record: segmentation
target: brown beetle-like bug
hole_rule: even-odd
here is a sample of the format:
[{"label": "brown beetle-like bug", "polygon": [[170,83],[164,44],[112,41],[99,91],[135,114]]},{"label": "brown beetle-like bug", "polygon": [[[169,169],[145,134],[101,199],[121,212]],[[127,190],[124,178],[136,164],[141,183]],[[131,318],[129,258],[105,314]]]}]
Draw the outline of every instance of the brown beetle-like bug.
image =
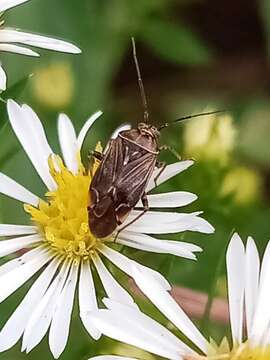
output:
[{"label": "brown beetle-like bug", "polygon": [[221,111],[209,112],[183,117],[170,123],[166,123],[158,128],[148,123],[149,115],[146,97],[136,53],[135,41],[132,37],[133,53],[144,110],[144,122],[138,124],[137,128],[121,131],[116,138],[109,141],[104,154],[94,151],[93,156],[100,160],[100,164],[94,175],[89,189],[90,197],[90,203],[88,207],[89,221],[89,226],[92,233],[99,238],[103,238],[110,235],[125,221],[131,210],[135,207],[139,200],[142,200],[143,209],[141,213],[134,219],[119,230],[115,238],[121,230],[137,220],[149,209],[147,197],[145,190],[156,166],[161,169],[155,179],[155,183],[165,168],[166,164],[158,161],[158,156],[161,149],[168,149],[174,152],[171,148],[164,146],[160,147],[158,142],[160,135],[160,130],[176,122],[204,115],[216,113]]}]

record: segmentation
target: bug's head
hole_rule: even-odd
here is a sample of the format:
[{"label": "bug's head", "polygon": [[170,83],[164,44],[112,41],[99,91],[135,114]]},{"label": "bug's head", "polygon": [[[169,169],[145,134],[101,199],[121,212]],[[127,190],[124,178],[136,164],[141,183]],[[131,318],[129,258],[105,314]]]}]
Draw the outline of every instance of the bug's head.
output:
[{"label": "bug's head", "polygon": [[160,136],[160,131],[154,126],[150,124],[143,123],[139,123],[138,125],[138,129],[142,135],[145,135],[156,139],[157,138]]}]

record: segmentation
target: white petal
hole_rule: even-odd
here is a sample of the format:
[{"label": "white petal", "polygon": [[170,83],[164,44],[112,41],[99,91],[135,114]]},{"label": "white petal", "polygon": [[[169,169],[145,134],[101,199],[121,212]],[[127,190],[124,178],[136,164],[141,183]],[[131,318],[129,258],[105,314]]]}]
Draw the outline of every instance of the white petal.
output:
[{"label": "white petal", "polygon": [[102,115],[102,111],[98,111],[92,115],[85,123],[82,128],[78,136],[77,142],[78,140],[78,146],[80,150],[84,141],[85,137],[87,134],[90,128],[97,119]]},{"label": "white petal", "polygon": [[142,272],[141,269],[134,265],[133,270],[133,277],[136,283],[142,291],[155,305],[183,334],[195,344],[205,353],[206,353],[209,348],[209,345],[207,341],[193,323],[182,309],[176,302],[169,293],[160,286],[158,282],[154,281],[153,278]]},{"label": "white petal", "polygon": [[0,51],[8,52],[25,55],[28,56],[39,57],[39,54],[30,49],[26,48],[22,46],[14,45],[15,44],[0,43]]},{"label": "white petal", "polygon": [[26,263],[30,262],[41,256],[45,253],[47,253],[47,249],[43,246],[38,246],[40,247],[35,248],[32,250],[27,251],[26,253],[19,257],[9,261],[4,264],[0,266],[0,277],[15,269],[20,267]]},{"label": "white petal", "polygon": [[42,339],[46,333],[48,329],[52,319],[57,306],[57,302],[61,293],[62,289],[67,277],[70,267],[70,263],[65,262],[62,266],[58,274],[49,287],[39,303],[32,312],[32,314],[26,326],[23,338],[22,351],[26,350],[27,353],[31,351]]},{"label": "white petal", "polygon": [[138,234],[126,231],[123,231],[119,236],[116,242],[124,245],[142,250],[160,253],[172,254],[178,256],[184,257],[192,259],[196,259],[196,256],[192,252],[198,251],[202,251],[202,249],[196,245],[183,242],[168,240],[159,240],[144,234]]},{"label": "white petal", "polygon": [[146,274],[147,274],[155,279],[164,289],[169,290],[171,289],[171,287],[167,280],[158,272],[152,269],[142,265],[132,260],[120,253],[114,250],[103,244],[99,247],[99,251],[105,256],[114,264],[124,272],[128,275],[132,277],[133,273],[132,269],[135,264]]},{"label": "white petal", "polygon": [[257,345],[262,342],[263,339],[267,333],[269,325],[270,319],[269,305],[270,299],[270,289],[269,285],[270,271],[270,242],[268,242],[263,258],[261,268],[258,299],[254,316],[253,324],[250,337],[255,345]]},{"label": "white petal", "polygon": [[34,226],[19,225],[7,224],[0,224],[0,237],[13,236],[18,235],[22,235],[33,234],[38,232],[38,229]]},{"label": "white petal", "polygon": [[5,299],[15,291],[29,279],[41,268],[49,261],[52,256],[47,253],[42,253],[33,260],[24,263],[20,266],[15,268],[8,272],[4,274],[0,277],[0,302],[4,301]]},{"label": "white petal", "polygon": [[74,175],[78,172],[78,163],[77,158],[79,150],[77,144],[77,140],[75,130],[71,121],[68,116],[64,114],[60,114],[58,120],[58,134],[61,148],[64,160],[67,167]]},{"label": "white petal", "polygon": [[[141,313],[137,310],[132,311],[124,307],[121,311],[113,310],[99,310],[91,314],[95,324],[101,331],[104,334],[114,339],[143,349],[168,359],[181,359],[180,353],[190,355],[190,351],[183,351],[181,340],[179,340],[165,328],[150,318]],[[126,313],[126,317],[122,315]]]},{"label": "white petal", "polygon": [[102,301],[106,307],[107,308],[111,310],[124,311],[122,312],[128,314],[129,312],[133,313],[134,311],[135,310],[141,313],[139,307],[136,305],[135,307],[134,304],[129,304],[121,302],[118,301],[111,298],[105,297],[102,300]]},{"label": "white petal", "polygon": [[[165,169],[159,177],[157,183],[159,185],[164,182],[190,167],[194,162],[190,160],[186,160],[188,161],[182,161],[167,165]],[[155,169],[147,187],[146,192],[148,192],[154,188],[155,187],[155,183],[154,181],[155,177],[159,174],[160,170],[161,169]]]},{"label": "white petal", "polygon": [[[55,189],[56,185],[50,173],[48,164],[48,160],[50,156],[54,157],[54,154],[49,144],[42,124],[39,118],[32,108],[25,104],[21,105],[21,112],[24,116],[24,120],[27,124],[28,130],[33,132],[35,141],[38,151],[37,158],[34,154],[33,147],[29,147],[29,154],[26,150],[28,137],[25,138],[26,142],[26,146],[23,146],[30,160],[33,164],[40,177],[41,177],[45,185],[47,185],[48,189]],[[20,132],[17,136],[22,145],[23,138],[23,134]],[[17,125],[18,130],[20,131],[20,128],[15,120],[13,127]],[[18,104],[14,102],[18,107],[19,108]]]},{"label": "white petal", "polygon": [[100,355],[102,356],[97,356],[89,358],[88,360],[137,360],[136,358],[132,358],[123,356],[105,355]]},{"label": "white petal", "polygon": [[163,333],[163,337],[164,345],[179,350],[179,348],[186,354],[193,352],[188,346],[176,337],[176,336],[166,329],[165,332],[163,326],[140,311],[139,307],[132,307],[128,305],[120,303],[108,298],[104,298],[103,301],[107,308],[111,310],[115,313],[119,313],[126,314],[127,317],[131,316],[135,322],[139,324],[139,327],[143,327],[153,336],[160,335],[158,334]]},{"label": "white petal", "polygon": [[[261,332],[261,337],[262,337],[260,342],[260,346],[263,348],[267,348],[265,347],[269,346],[270,342],[270,323],[268,323],[268,325],[266,329],[265,333]],[[269,309],[268,312],[269,314]]]},{"label": "white petal", "polygon": [[259,284],[259,291],[261,291],[263,286],[264,282],[267,282],[269,278],[270,268],[270,241],[268,241],[263,257],[261,267],[260,277]]},{"label": "white petal", "polygon": [[42,241],[42,237],[37,234],[33,234],[35,235],[30,235],[7,240],[4,240],[0,241],[0,257],[2,257],[13,253],[24,248],[27,248],[28,246]]},{"label": "white petal", "polygon": [[20,304],[16,309],[7,322],[4,326],[0,333],[0,351],[4,351],[14,346],[19,339],[22,335],[27,322],[31,315],[33,310],[38,304],[46,291],[50,283],[53,278],[58,267],[60,262],[59,259],[54,258],[51,262],[41,274],[37,280],[34,283]]},{"label": "white petal", "polygon": [[232,238],[228,247],[226,257],[227,273],[228,291],[228,295],[230,315],[230,319],[232,336],[234,344],[242,343],[243,329],[244,296],[245,278],[245,249],[241,239],[240,239],[239,235],[235,233]]},{"label": "white petal", "polygon": [[[188,192],[181,191],[177,191],[175,192],[164,193],[156,194],[151,194],[147,196],[150,208],[160,208],[165,207],[172,208],[179,207],[187,205],[191,203],[197,199],[197,197],[195,194]],[[141,199],[136,206],[137,207],[142,207]]]},{"label": "white petal", "polygon": [[258,299],[259,277],[260,265],[260,261],[258,251],[255,243],[253,239],[249,237],[247,242],[246,249],[246,273],[245,296],[245,303],[247,328],[248,338],[251,334],[253,322],[253,318],[256,307],[256,304]]},{"label": "white petal", "polygon": [[71,317],[73,306],[75,291],[77,282],[78,270],[78,264],[73,264],[71,268],[70,273],[67,279],[60,296],[58,300],[57,308],[52,320],[49,335],[49,345],[52,352],[54,358],[58,358],[64,350],[68,339]]},{"label": "white petal", "polygon": [[[116,129],[112,134],[110,138],[111,139],[116,139],[120,132],[123,131],[131,129],[131,125],[129,124],[124,124],[120,126],[116,128]],[[103,152],[104,154],[108,150],[110,142],[107,142],[106,146]]]},{"label": "white petal", "polygon": [[0,193],[1,193],[24,203],[30,204],[34,206],[38,206],[39,202],[39,198],[21,185],[9,177],[5,175],[2,173],[0,173]]},{"label": "white petal", "polygon": [[126,290],[118,283],[107,269],[103,263],[98,255],[96,255],[92,257],[92,258],[103,286],[107,295],[111,298],[120,302],[126,303],[128,304],[132,304],[134,303],[132,298]]},{"label": "white petal", "polygon": [[55,183],[49,171],[48,162],[49,157],[53,152],[49,145],[42,125],[39,119],[33,110],[28,105],[19,106],[14,100],[8,100],[7,105],[9,118],[14,131],[28,156],[45,185],[51,190],[55,189],[56,187]]},{"label": "white petal", "polygon": [[87,262],[82,263],[81,268],[79,284],[79,300],[80,316],[83,323],[86,329],[89,333],[95,340],[99,339],[101,335],[100,331],[96,329],[96,327],[92,324],[91,319],[88,315],[89,312],[98,309],[95,288],[92,275],[90,266],[89,261],[85,261]]},{"label": "white petal", "polygon": [[0,30],[0,42],[13,43],[19,43],[46,49],[75,54],[82,52],[79,48],[72,44],[61,40],[56,39],[31,33],[22,32],[17,30],[4,28]]},{"label": "white petal", "polygon": [[30,0],[1,0],[0,5],[0,12],[2,12],[16,6],[26,2]]},{"label": "white petal", "polygon": [[6,90],[6,86],[7,78],[6,74],[2,66],[0,64],[0,91],[4,91]]},{"label": "white petal", "polygon": [[[189,213],[178,213],[154,211],[147,211],[143,216],[127,227],[128,231],[141,233],[158,234],[164,234],[181,232],[186,231],[193,231],[205,233],[210,234],[214,232],[214,228],[204,219],[198,216],[201,212]],[[137,210],[133,210],[126,220],[122,226],[123,227],[128,224],[136,218],[142,211]]]},{"label": "white petal", "polygon": [[120,132],[123,131],[129,130],[131,129],[131,125],[129,124],[123,124],[121,125],[115,129],[115,130],[112,134],[110,138],[112,139],[116,139]]}]

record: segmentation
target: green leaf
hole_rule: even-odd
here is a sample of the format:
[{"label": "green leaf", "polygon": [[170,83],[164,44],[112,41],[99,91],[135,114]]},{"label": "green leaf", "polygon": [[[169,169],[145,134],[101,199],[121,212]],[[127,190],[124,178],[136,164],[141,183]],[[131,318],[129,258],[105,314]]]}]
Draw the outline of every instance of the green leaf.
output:
[{"label": "green leaf", "polygon": [[10,98],[17,99],[21,94],[25,88],[31,76],[32,75],[28,75],[18,81],[1,94],[0,109],[0,137],[1,147],[0,158],[0,162],[1,168],[6,160],[10,160],[17,152],[19,148],[18,144],[19,145],[14,136],[12,136],[11,128],[8,126],[6,104],[6,100]]},{"label": "green leaf", "polygon": [[141,38],[160,56],[164,59],[180,64],[189,65],[205,64],[211,60],[211,55],[209,50],[199,37],[190,29],[186,26],[165,21],[159,20],[155,20],[149,21],[145,25],[141,34]]},{"label": "green leaf", "polygon": [[169,278],[175,262],[176,258],[176,256],[175,256],[170,255],[166,256],[164,260],[163,260],[159,266],[159,272],[163,274],[166,278]]},{"label": "green leaf", "polygon": [[13,156],[18,152],[19,148],[19,144],[15,136],[12,136],[12,132],[10,127],[8,126],[8,122],[5,122],[3,126],[0,129],[0,140],[1,144],[0,161],[0,167],[3,167],[3,165],[7,160],[10,161]]},{"label": "green leaf", "polygon": [[5,91],[1,94],[0,109],[0,128],[3,123],[2,127],[5,123],[6,113],[6,100],[10,99],[11,98],[15,100],[17,100],[20,96],[24,90],[28,82],[32,75],[27,75],[21,79],[16,82]]},{"label": "green leaf", "polygon": [[32,76],[32,74],[31,74],[24,77],[16,82],[6,90],[6,91],[2,93],[2,97],[5,99],[13,98],[14,99],[18,99],[24,90],[29,81]]},{"label": "green leaf", "polygon": [[[213,278],[210,284],[210,287],[208,296],[208,300],[206,305],[204,314],[202,320],[202,325],[201,327],[204,333],[206,334],[209,327],[209,323],[210,313],[214,299],[216,288],[218,278],[220,275],[222,271],[222,269],[224,265],[224,260],[226,256],[227,242],[226,245],[222,250],[220,253],[219,257],[217,260],[217,264],[215,270],[214,272],[213,270]],[[227,238],[231,238],[232,234],[232,232],[230,237]]]}]

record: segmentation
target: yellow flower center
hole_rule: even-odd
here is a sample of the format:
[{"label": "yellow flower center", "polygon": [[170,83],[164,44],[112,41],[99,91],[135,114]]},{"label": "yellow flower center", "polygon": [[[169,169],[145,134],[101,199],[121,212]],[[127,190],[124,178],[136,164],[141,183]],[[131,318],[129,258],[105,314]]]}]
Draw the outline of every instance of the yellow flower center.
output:
[{"label": "yellow flower center", "polygon": [[88,213],[87,208],[89,204],[89,188],[91,181],[91,173],[94,174],[98,164],[96,159],[91,172],[86,171],[80,160],[80,156],[78,156],[79,169],[75,175],[64,166],[63,162],[59,156],[55,156],[48,160],[50,172],[57,186],[55,191],[46,192],[47,201],[41,200],[37,208],[28,204],[24,206],[26,212],[30,214],[32,219],[38,226],[45,242],[59,254],[64,255],[70,258],[86,259],[90,257],[99,241],[90,231],[88,223]]},{"label": "yellow flower center", "polygon": [[213,345],[206,356],[198,356],[198,358],[194,358],[194,360],[204,359],[207,360],[270,360],[270,347],[262,347],[256,346],[258,347],[251,346],[247,340],[246,342],[234,347],[231,351],[229,345],[229,344],[226,338],[224,338],[219,346],[217,346],[213,343],[210,345]]},{"label": "yellow flower center", "polygon": [[248,343],[243,343],[245,344],[240,345],[237,349],[233,350],[228,358],[230,360],[269,360],[270,358],[270,347],[250,347]]}]

